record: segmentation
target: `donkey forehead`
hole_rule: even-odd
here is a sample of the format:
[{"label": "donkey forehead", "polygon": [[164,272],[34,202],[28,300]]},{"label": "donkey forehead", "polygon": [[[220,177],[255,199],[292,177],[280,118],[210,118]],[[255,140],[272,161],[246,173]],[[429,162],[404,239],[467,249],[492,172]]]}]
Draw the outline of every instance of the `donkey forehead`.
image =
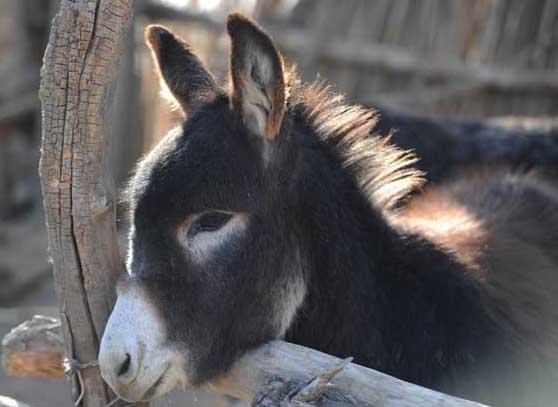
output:
[{"label": "donkey forehead", "polygon": [[146,158],[140,165],[131,184],[131,198],[136,216],[153,217],[159,221],[168,218],[177,217],[182,218],[189,214],[209,209],[238,210],[250,210],[260,182],[260,156],[256,151],[256,147],[228,115],[223,106],[217,106],[198,113],[166,137]]}]

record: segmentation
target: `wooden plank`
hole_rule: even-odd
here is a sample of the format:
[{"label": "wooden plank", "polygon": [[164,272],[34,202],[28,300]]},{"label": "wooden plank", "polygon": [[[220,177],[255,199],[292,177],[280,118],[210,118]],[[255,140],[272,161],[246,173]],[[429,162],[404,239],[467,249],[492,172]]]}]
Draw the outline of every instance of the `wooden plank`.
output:
[{"label": "wooden plank", "polygon": [[[133,0],[61,0],[60,10],[54,19],[44,61],[40,94],[42,102],[42,148],[40,171],[47,227],[65,343],[65,355],[84,364],[96,360],[99,342],[108,316],[113,305],[115,280],[123,268],[119,251],[115,223],[115,199],[114,186],[108,168],[107,149],[109,145],[108,116],[118,64],[132,16]],[[104,407],[113,398],[96,367],[81,369],[80,381],[74,379],[74,396],[82,405],[90,407]]]}]

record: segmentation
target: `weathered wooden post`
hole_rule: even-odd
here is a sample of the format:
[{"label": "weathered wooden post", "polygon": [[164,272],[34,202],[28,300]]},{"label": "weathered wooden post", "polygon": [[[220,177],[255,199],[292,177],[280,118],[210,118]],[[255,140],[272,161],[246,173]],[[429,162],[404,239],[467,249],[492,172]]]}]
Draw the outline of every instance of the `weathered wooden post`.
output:
[{"label": "weathered wooden post", "polygon": [[118,64],[132,16],[133,0],[62,0],[59,11],[54,20],[44,60],[40,94],[42,102],[42,146],[40,172],[49,240],[65,342],[65,353],[80,369],[81,380],[74,380],[74,395],[85,407],[104,407],[112,397],[95,366],[100,338],[113,303],[115,279],[122,268],[115,226],[115,195],[107,158],[110,141],[107,122]]}]

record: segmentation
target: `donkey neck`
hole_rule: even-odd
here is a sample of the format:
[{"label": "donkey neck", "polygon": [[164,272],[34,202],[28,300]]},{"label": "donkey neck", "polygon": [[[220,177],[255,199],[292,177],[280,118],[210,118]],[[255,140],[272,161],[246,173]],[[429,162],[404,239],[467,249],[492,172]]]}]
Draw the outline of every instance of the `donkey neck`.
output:
[{"label": "donkey neck", "polygon": [[[432,355],[439,352],[441,358],[454,359],[453,348],[469,349],[468,345],[461,346],[468,336],[466,332],[473,325],[475,330],[484,329],[479,320],[485,320],[474,299],[479,294],[473,283],[467,280],[462,266],[449,255],[421,236],[405,234],[390,224],[381,211],[374,207],[348,172],[327,158],[305,157],[306,161],[312,163],[314,173],[309,178],[317,181],[316,185],[305,184],[305,193],[302,197],[305,203],[304,214],[309,214],[307,245],[311,256],[307,298],[287,334],[286,339],[339,356],[353,356],[357,362],[412,381],[420,377],[423,384],[430,384],[428,377],[435,379],[439,365],[434,367]],[[456,324],[451,315],[463,315],[463,320]]]}]

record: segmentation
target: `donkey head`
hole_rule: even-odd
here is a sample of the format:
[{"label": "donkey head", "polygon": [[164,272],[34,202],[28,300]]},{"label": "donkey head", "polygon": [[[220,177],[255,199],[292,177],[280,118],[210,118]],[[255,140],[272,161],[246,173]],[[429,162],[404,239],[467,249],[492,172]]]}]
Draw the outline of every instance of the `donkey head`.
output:
[{"label": "donkey head", "polygon": [[241,15],[232,14],[226,23],[231,40],[230,90],[222,90],[191,49],[168,30],[157,25],[147,28],[147,40],[162,79],[188,117],[183,124],[168,135],[139,165],[128,192],[131,209],[131,230],[129,239],[128,274],[117,284],[118,299],[103,335],[99,360],[103,377],[120,396],[131,401],[146,400],[162,394],[179,384],[187,386],[200,384],[225,371],[239,355],[252,347],[284,334],[305,297],[306,287],[305,264],[307,257],[297,231],[304,220],[298,209],[294,172],[303,165],[295,149],[290,148],[292,121],[288,114],[283,62],[272,41],[261,29]]}]

